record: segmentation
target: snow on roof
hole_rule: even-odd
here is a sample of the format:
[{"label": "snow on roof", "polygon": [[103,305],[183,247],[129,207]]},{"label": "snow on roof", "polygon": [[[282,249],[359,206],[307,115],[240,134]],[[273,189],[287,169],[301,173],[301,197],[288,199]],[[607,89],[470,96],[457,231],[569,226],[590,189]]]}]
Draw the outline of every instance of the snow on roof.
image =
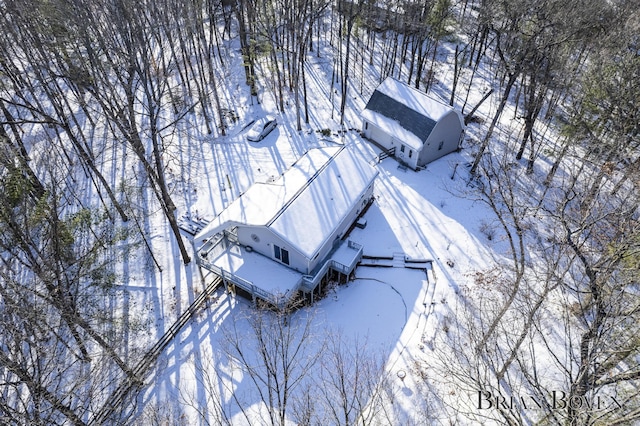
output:
[{"label": "snow on roof", "polygon": [[404,142],[413,149],[420,150],[423,144],[439,120],[448,114],[456,111],[451,107],[430,97],[425,93],[411,87],[389,76],[375,90],[363,112],[363,117],[389,134],[393,135]]},{"label": "snow on roof", "polygon": [[418,112],[422,115],[436,121],[438,121],[448,113],[454,109],[443,103],[412,87],[393,78],[387,77],[383,82],[376,90],[402,103],[413,110]]},{"label": "snow on roof", "polygon": [[392,135],[397,139],[416,151],[420,151],[425,143],[422,140],[412,132],[405,128],[400,122],[382,114],[368,109],[362,112],[362,117],[379,128],[387,134]]},{"label": "snow on roof", "polygon": [[268,183],[255,183],[235,200],[202,230],[195,236],[196,241],[206,239],[230,227],[242,225],[265,226],[303,189],[308,182],[328,160],[340,150],[337,146],[332,148],[318,149],[311,150],[275,181]]},{"label": "snow on roof", "polygon": [[279,235],[307,257],[311,258],[322,246],[325,241],[364,192],[378,173],[376,169],[357,157],[351,150],[339,147],[313,148],[273,183],[256,183],[232,203],[196,236],[196,240],[204,240],[230,227],[239,225],[258,226],[266,226]]},{"label": "snow on roof", "polygon": [[328,239],[354,205],[359,202],[362,196],[379,172],[366,162],[359,158],[350,150],[345,148],[341,150],[309,184],[305,189],[269,227],[288,241],[307,257],[311,258],[324,246],[324,242]]}]

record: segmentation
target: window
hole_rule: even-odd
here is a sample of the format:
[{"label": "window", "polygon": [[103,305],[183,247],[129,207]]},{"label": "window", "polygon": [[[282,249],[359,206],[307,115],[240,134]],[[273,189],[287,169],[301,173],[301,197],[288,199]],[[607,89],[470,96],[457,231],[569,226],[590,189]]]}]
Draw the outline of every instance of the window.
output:
[{"label": "window", "polygon": [[289,254],[288,250],[282,248],[276,245],[274,245],[274,257],[278,260],[287,265],[289,265]]},{"label": "window", "polygon": [[405,151],[405,146],[403,145],[402,144],[400,150],[403,154]]},{"label": "window", "polygon": [[444,141],[440,141],[439,145],[438,150],[441,150],[443,147]]},{"label": "window", "polygon": [[365,130],[369,129],[368,128],[368,122],[365,122]]},{"label": "window", "polygon": [[409,158],[413,157],[412,156],[412,151],[410,148],[409,153]]}]

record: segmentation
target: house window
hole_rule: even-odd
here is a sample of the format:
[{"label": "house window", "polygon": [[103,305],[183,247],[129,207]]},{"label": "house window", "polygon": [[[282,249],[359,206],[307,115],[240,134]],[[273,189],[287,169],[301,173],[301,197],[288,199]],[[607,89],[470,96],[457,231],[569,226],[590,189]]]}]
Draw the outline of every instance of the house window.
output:
[{"label": "house window", "polygon": [[443,147],[444,141],[440,141],[439,145],[438,150],[441,150]]},{"label": "house window", "polygon": [[412,156],[412,151],[410,148],[409,153],[409,158],[413,157]]},{"label": "house window", "polygon": [[365,122],[365,130],[369,129],[368,128],[368,122]]},{"label": "house window", "polygon": [[274,257],[278,260],[287,265],[289,265],[289,254],[288,250],[282,248],[276,245],[274,245]]},{"label": "house window", "polygon": [[402,144],[400,150],[403,154],[405,151],[405,146],[403,145]]}]

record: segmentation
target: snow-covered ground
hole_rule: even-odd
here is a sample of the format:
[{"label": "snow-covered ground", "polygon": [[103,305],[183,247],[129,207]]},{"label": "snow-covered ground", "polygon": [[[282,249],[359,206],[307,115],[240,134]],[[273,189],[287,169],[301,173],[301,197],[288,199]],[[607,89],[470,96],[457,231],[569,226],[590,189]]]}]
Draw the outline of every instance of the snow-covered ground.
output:
[{"label": "snow-covered ground", "polygon": [[[460,296],[460,287],[470,281],[473,273],[490,268],[505,249],[498,238],[489,240],[482,231],[493,215],[485,205],[462,195],[474,190],[467,187],[469,151],[444,156],[419,172],[399,169],[396,161],[390,158],[377,165],[380,174],[375,183],[375,201],[366,214],[367,228],[353,230],[349,238],[363,245],[365,256],[388,257],[403,255],[408,259],[432,261],[429,269],[412,269],[405,267],[357,267],[354,281],[333,288],[326,297],[292,317],[291,321],[304,321],[304,315],[312,315],[319,330],[331,330],[352,342],[365,341],[368,350],[384,358],[397,406],[414,424],[428,424],[436,419],[417,421],[424,406],[424,378],[415,372],[414,364],[429,359],[437,334],[446,332],[452,308]],[[379,152],[353,129],[341,133],[335,118],[338,99],[331,106],[327,90],[332,64],[324,57],[310,59],[308,78],[312,122],[296,132],[293,108],[279,114],[271,96],[264,88],[259,95],[260,103],[248,98],[241,67],[237,66],[227,77],[225,98],[232,100],[240,121],[223,137],[205,136],[200,117],[191,116],[167,144],[173,149],[174,160],[170,164],[174,194],[180,213],[210,221],[254,182],[265,182],[283,173],[311,147],[349,144],[366,160],[373,160]],[[233,405],[232,391],[247,398],[248,379],[240,374],[238,369],[223,363],[222,349],[229,327],[249,327],[244,321],[251,306],[220,291],[192,323],[188,324],[160,358],[154,379],[143,391],[138,399],[140,413],[146,408],[172,404],[192,421],[207,423],[199,409],[217,398],[205,383],[216,382],[224,404]],[[143,288],[153,293],[153,311],[157,317],[155,337],[159,337],[201,292],[204,284],[195,262],[184,267],[163,218],[158,214],[151,219],[151,241],[163,270],[149,269],[142,273],[131,265],[128,289]],[[360,128],[359,113],[379,81],[376,67],[365,66],[364,94],[357,93],[358,81],[351,80],[345,129]],[[244,135],[247,123],[267,114],[277,116],[279,126],[260,143],[247,142]],[[447,404],[469,406],[476,391],[438,389],[440,393],[449,394]],[[444,97],[449,74],[444,66],[434,91]],[[487,102],[478,113],[488,115],[496,103]],[[482,96],[482,89],[472,91],[470,105]],[[239,412],[230,409],[236,421],[246,423]],[[469,128],[465,148],[474,136],[474,128]],[[332,129],[331,136],[322,136],[320,129]],[[229,50],[237,63],[240,59],[234,50]],[[260,403],[248,397],[249,405]],[[478,77],[478,88],[484,85]]]}]

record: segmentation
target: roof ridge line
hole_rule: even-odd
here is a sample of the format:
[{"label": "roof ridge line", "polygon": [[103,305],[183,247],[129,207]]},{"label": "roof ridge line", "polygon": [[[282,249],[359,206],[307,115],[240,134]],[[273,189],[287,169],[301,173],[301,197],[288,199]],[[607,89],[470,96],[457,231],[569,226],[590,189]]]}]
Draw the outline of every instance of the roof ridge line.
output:
[{"label": "roof ridge line", "polygon": [[345,145],[342,145],[338,151],[333,155],[331,156],[329,160],[318,169],[313,175],[278,211],[266,224],[266,227],[270,227],[298,197],[302,194],[319,175],[322,171],[326,169],[334,160],[346,147]]},{"label": "roof ridge line", "polygon": [[[413,86],[412,85],[392,76],[386,78],[393,80],[403,86],[418,94],[427,98],[449,109],[455,110],[455,108],[447,103],[445,99],[440,98],[439,94],[432,94],[427,92],[423,92],[423,91]],[[410,106],[402,102],[401,103],[414,111],[419,112]],[[378,91],[377,87],[374,91]]]}]

